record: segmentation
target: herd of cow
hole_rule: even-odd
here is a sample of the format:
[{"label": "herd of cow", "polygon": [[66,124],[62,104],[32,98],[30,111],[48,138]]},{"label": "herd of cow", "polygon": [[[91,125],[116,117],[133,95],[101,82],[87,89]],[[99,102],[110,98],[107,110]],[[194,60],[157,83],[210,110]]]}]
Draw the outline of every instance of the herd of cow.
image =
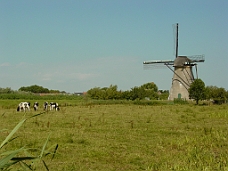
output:
[{"label": "herd of cow", "polygon": [[[49,107],[50,110],[54,110],[59,111],[60,109],[58,103],[54,102],[50,102],[50,104],[47,103],[49,102],[44,102],[43,107],[44,110],[48,110]],[[25,111],[23,112],[28,111],[30,111],[30,102],[23,102],[19,103],[19,104],[17,108],[17,111]],[[37,102],[35,102],[33,106],[34,110],[37,111],[38,109],[39,103]]]}]

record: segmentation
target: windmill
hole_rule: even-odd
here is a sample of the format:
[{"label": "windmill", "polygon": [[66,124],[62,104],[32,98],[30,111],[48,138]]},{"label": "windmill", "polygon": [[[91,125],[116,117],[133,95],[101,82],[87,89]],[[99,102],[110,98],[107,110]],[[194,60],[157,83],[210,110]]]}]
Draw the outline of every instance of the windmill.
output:
[{"label": "windmill", "polygon": [[180,98],[188,100],[189,99],[189,95],[188,90],[191,84],[194,80],[194,75],[192,69],[194,66],[196,70],[196,78],[198,78],[197,68],[197,64],[198,62],[202,62],[206,61],[204,55],[186,56],[179,56],[178,53],[178,22],[176,25],[176,43],[175,47],[176,52],[174,60],[160,60],[144,61],[143,64],[146,69],[149,66],[157,66],[161,65],[166,66],[173,72],[172,84],[171,86],[169,95],[168,100],[173,100],[176,98]]}]

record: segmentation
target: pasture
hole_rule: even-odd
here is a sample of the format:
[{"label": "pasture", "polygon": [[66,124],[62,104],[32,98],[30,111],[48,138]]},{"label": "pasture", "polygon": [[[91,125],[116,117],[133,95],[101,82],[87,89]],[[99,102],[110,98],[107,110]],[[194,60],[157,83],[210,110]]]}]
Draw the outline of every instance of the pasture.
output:
[{"label": "pasture", "polygon": [[[49,111],[36,117],[31,118],[26,121],[15,134],[16,139],[7,144],[4,148],[0,149],[0,154],[6,151],[18,149],[22,147],[26,147],[31,155],[37,156],[41,152],[36,149],[41,149],[50,134],[46,149],[52,149],[58,143],[58,148],[55,156],[52,160],[50,154],[43,159],[50,170],[60,171],[79,170],[85,171],[92,170],[106,171],[115,170],[125,170],[123,171],[142,170],[160,171],[167,170],[197,170],[201,171],[228,170],[228,105],[202,105],[198,106],[191,104],[178,105],[176,104],[151,106],[145,105],[123,104],[101,105],[89,105],[83,104],[73,101],[57,101],[60,105],[60,111]],[[16,109],[19,101],[2,100],[0,104],[0,144],[13,128],[24,118],[43,112],[41,101],[38,111],[22,112],[17,112]],[[45,169],[43,163],[38,163],[34,169],[40,171]],[[19,164],[13,167],[23,170]]]}]

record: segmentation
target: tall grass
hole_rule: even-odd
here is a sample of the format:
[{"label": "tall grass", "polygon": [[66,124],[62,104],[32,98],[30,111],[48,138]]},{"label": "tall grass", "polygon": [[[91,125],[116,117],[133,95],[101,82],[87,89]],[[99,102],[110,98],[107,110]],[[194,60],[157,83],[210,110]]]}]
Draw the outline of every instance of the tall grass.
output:
[{"label": "tall grass", "polygon": [[[228,118],[228,105],[214,106],[197,106],[192,104],[150,105],[139,105],[130,103],[122,104],[98,104],[90,103],[73,105],[77,102],[73,101],[65,101],[68,105],[62,105],[60,111],[49,111],[37,117],[33,117],[27,120],[21,125],[20,130],[14,134],[17,138],[9,143],[4,147],[6,151],[12,151],[23,147],[29,150],[29,156],[42,156],[45,164],[40,159],[36,165],[35,170],[45,170],[47,165],[49,170],[59,170],[63,171],[74,170],[178,170],[228,170],[228,140],[227,124]],[[23,119],[24,115],[28,118],[40,112],[31,111],[26,113],[22,112],[16,112],[14,108],[5,109],[1,107],[1,113],[6,113],[0,116],[0,127],[3,131],[0,132],[0,142],[4,141],[3,137],[10,132],[2,128],[8,128],[12,130],[19,120]],[[58,143],[58,150],[55,154],[55,158],[52,162],[52,155],[44,156],[47,154],[46,149],[54,154],[56,147]]]},{"label": "tall grass", "polygon": [[[3,147],[8,145],[9,144],[13,141],[15,141],[17,137],[15,137],[13,138],[14,135],[24,123],[27,119],[39,116],[40,115],[44,113],[39,113],[41,114],[36,114],[26,119],[22,119],[14,128],[2,142],[0,145],[0,157],[1,155],[0,164],[0,170],[9,170],[13,169],[16,170],[17,166],[14,166],[18,163],[19,163],[22,169],[25,170],[33,170],[37,167],[34,166],[37,165],[37,162],[42,161],[43,165],[46,170],[49,170],[47,165],[43,159],[45,155],[47,155],[51,153],[46,151],[45,152],[49,137],[47,139],[42,148],[39,156],[34,156],[30,154],[29,153],[30,149],[24,146],[20,148],[11,150],[4,150],[4,148]],[[56,145],[53,155],[52,160],[56,152],[58,145]],[[27,154],[24,156],[20,156],[24,154],[22,153]]]}]

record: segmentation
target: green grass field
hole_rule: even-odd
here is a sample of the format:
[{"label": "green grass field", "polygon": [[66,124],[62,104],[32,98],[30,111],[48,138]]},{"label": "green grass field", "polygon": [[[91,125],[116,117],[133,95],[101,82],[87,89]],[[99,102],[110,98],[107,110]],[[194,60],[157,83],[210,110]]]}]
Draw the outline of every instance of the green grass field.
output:
[{"label": "green grass field", "polygon": [[[61,102],[61,111],[50,111],[36,117],[28,119],[15,134],[16,139],[10,142],[0,150],[0,154],[6,151],[15,150],[25,146],[33,156],[38,156],[43,145],[50,134],[47,148],[53,149],[58,143],[58,148],[55,157],[51,161],[51,154],[43,158],[49,170],[61,171],[78,170],[103,170],[107,171],[114,170],[152,170],[156,171],[173,170],[196,170],[203,171],[228,170],[228,105],[205,105],[197,106],[192,104],[180,105],[163,105],[153,106],[126,104],[100,105],[82,105],[77,102],[69,101],[67,103]],[[37,112],[33,111],[27,112],[16,112],[18,101],[2,100],[0,104],[0,143],[22,119],[44,111],[41,108]],[[42,171],[46,169],[42,163],[38,163],[34,170]],[[23,170],[19,164],[15,164],[14,169]],[[19,155],[25,156],[27,154],[23,153]]]}]

